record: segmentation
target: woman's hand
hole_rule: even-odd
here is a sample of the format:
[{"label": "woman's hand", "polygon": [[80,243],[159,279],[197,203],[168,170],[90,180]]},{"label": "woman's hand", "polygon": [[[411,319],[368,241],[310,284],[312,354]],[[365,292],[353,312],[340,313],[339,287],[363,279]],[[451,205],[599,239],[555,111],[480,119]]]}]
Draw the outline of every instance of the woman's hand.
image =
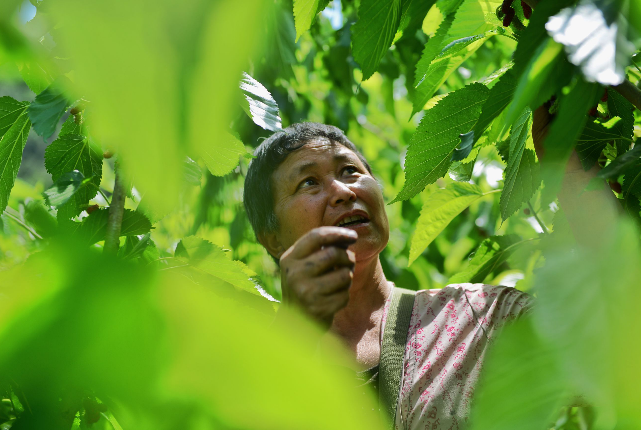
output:
[{"label": "woman's hand", "polygon": [[280,261],[283,301],[286,306],[295,304],[325,328],[330,328],[335,313],[346,306],[349,299],[349,289],[352,283],[355,255],[346,248],[358,239],[357,233],[347,228],[333,227],[320,227],[312,230],[300,238],[281,256]]}]

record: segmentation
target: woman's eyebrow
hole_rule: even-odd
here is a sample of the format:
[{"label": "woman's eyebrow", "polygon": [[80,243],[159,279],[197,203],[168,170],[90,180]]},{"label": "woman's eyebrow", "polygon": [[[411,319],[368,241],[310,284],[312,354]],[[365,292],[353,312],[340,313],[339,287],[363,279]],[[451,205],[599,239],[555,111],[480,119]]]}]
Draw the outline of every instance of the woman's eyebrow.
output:
[{"label": "woman's eyebrow", "polygon": [[306,172],[313,169],[318,166],[318,163],[310,161],[311,162],[307,162],[303,163],[296,168],[290,175],[290,180],[293,180],[300,176]]}]

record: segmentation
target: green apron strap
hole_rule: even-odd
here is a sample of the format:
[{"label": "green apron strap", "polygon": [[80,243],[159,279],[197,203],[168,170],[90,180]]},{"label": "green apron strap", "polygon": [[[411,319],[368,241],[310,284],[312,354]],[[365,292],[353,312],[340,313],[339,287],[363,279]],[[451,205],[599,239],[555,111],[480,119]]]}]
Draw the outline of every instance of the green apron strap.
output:
[{"label": "green apron strap", "polygon": [[382,340],[380,363],[379,402],[381,409],[387,412],[391,420],[393,430],[396,417],[396,412],[402,376],[404,355],[415,296],[415,291],[395,287],[392,292],[392,298],[388,312]]}]

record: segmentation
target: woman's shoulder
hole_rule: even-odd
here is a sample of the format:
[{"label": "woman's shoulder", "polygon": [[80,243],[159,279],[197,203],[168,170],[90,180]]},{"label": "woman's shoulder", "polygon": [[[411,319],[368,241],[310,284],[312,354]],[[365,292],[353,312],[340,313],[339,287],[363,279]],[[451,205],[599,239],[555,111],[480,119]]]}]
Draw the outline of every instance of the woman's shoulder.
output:
[{"label": "woman's shoulder", "polygon": [[465,312],[471,310],[477,318],[481,317],[490,318],[499,321],[513,319],[530,310],[534,299],[526,293],[512,287],[482,284],[462,283],[448,285],[440,289],[417,290],[414,311],[419,314],[426,313],[434,314],[444,310]]}]

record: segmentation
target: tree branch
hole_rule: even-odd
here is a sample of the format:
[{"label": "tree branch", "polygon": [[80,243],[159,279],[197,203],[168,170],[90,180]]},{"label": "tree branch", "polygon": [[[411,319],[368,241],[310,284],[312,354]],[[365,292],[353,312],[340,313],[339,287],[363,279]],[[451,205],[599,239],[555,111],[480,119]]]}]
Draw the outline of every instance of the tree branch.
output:
[{"label": "tree branch", "polygon": [[109,207],[109,214],[105,242],[103,252],[106,254],[110,254],[114,255],[118,252],[120,235],[123,216],[124,212],[125,192],[120,173],[119,163],[116,161],[115,168],[115,180],[111,203]]}]

